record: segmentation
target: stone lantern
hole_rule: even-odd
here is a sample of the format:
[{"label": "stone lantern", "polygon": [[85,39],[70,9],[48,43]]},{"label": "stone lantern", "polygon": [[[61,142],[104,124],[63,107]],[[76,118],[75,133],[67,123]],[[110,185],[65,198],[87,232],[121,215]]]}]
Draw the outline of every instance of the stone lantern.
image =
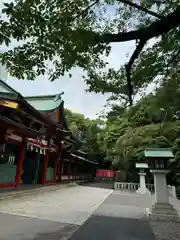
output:
[{"label": "stone lantern", "polygon": [[150,168],[154,176],[155,196],[155,202],[152,208],[150,214],[150,218],[151,216],[155,216],[158,218],[162,217],[163,218],[169,216],[173,218],[174,217],[178,216],[177,212],[169,202],[168,190],[166,180],[166,174],[169,172],[168,167],[170,162],[174,157],[171,149],[167,148],[146,148],[144,152]]},{"label": "stone lantern", "polygon": [[136,168],[140,169],[139,175],[140,177],[140,186],[136,192],[140,194],[150,194],[148,195],[152,194],[150,192],[146,187],[146,182],[145,178],[146,174],[144,170],[148,168],[148,164],[146,163],[136,163]]},{"label": "stone lantern", "polygon": [[163,148],[149,148],[145,149],[145,156],[148,162],[148,164],[151,170],[163,170],[168,171],[168,170],[170,159],[173,159],[174,157],[171,149]]}]

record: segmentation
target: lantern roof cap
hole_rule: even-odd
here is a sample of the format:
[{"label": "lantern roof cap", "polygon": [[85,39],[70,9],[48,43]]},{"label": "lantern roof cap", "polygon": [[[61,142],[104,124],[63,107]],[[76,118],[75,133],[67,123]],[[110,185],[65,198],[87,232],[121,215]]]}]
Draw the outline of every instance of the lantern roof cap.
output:
[{"label": "lantern roof cap", "polygon": [[137,168],[148,168],[148,164],[146,163],[136,163],[135,166]]},{"label": "lantern roof cap", "polygon": [[150,158],[173,158],[174,156],[171,149],[169,148],[146,148],[144,152],[145,156],[145,157]]}]

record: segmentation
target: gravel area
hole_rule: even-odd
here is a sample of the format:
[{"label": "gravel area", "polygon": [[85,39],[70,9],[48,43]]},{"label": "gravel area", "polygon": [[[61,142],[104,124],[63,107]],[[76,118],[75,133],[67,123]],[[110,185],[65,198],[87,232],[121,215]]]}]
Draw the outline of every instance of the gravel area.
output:
[{"label": "gravel area", "polygon": [[160,221],[151,221],[150,224],[152,228],[157,239],[158,240],[180,240],[180,223],[178,222]]}]

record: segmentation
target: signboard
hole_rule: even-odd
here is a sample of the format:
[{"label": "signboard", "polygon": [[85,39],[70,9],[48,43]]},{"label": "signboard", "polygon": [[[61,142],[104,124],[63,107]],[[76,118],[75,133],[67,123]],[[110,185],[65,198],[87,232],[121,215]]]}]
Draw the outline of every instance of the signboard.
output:
[{"label": "signboard", "polygon": [[18,109],[19,105],[18,103],[12,101],[4,100],[0,100],[0,105],[3,106],[10,108],[17,109]]}]

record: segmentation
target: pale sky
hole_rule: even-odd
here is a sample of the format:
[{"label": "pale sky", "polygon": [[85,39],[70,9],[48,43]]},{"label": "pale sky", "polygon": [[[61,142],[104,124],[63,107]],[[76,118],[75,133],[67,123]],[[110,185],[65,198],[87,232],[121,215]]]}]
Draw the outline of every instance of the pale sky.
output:
[{"label": "pale sky", "polygon": [[[25,96],[43,95],[50,94],[57,94],[64,91],[63,99],[65,103],[65,107],[70,109],[75,112],[81,113],[90,118],[96,118],[97,114],[101,112],[108,96],[108,94],[105,95],[92,93],[88,93],[84,90],[88,88],[87,87],[82,78],[80,69],[74,68],[72,71],[72,78],[65,76],[53,82],[48,81],[48,76],[40,76],[34,81],[19,80],[15,78],[9,76],[7,82],[11,86]],[[121,65],[125,63],[129,59],[125,56],[128,52],[132,52],[134,48],[133,42],[123,43],[113,44],[111,53],[108,58],[109,63],[111,67],[117,68]]]}]

